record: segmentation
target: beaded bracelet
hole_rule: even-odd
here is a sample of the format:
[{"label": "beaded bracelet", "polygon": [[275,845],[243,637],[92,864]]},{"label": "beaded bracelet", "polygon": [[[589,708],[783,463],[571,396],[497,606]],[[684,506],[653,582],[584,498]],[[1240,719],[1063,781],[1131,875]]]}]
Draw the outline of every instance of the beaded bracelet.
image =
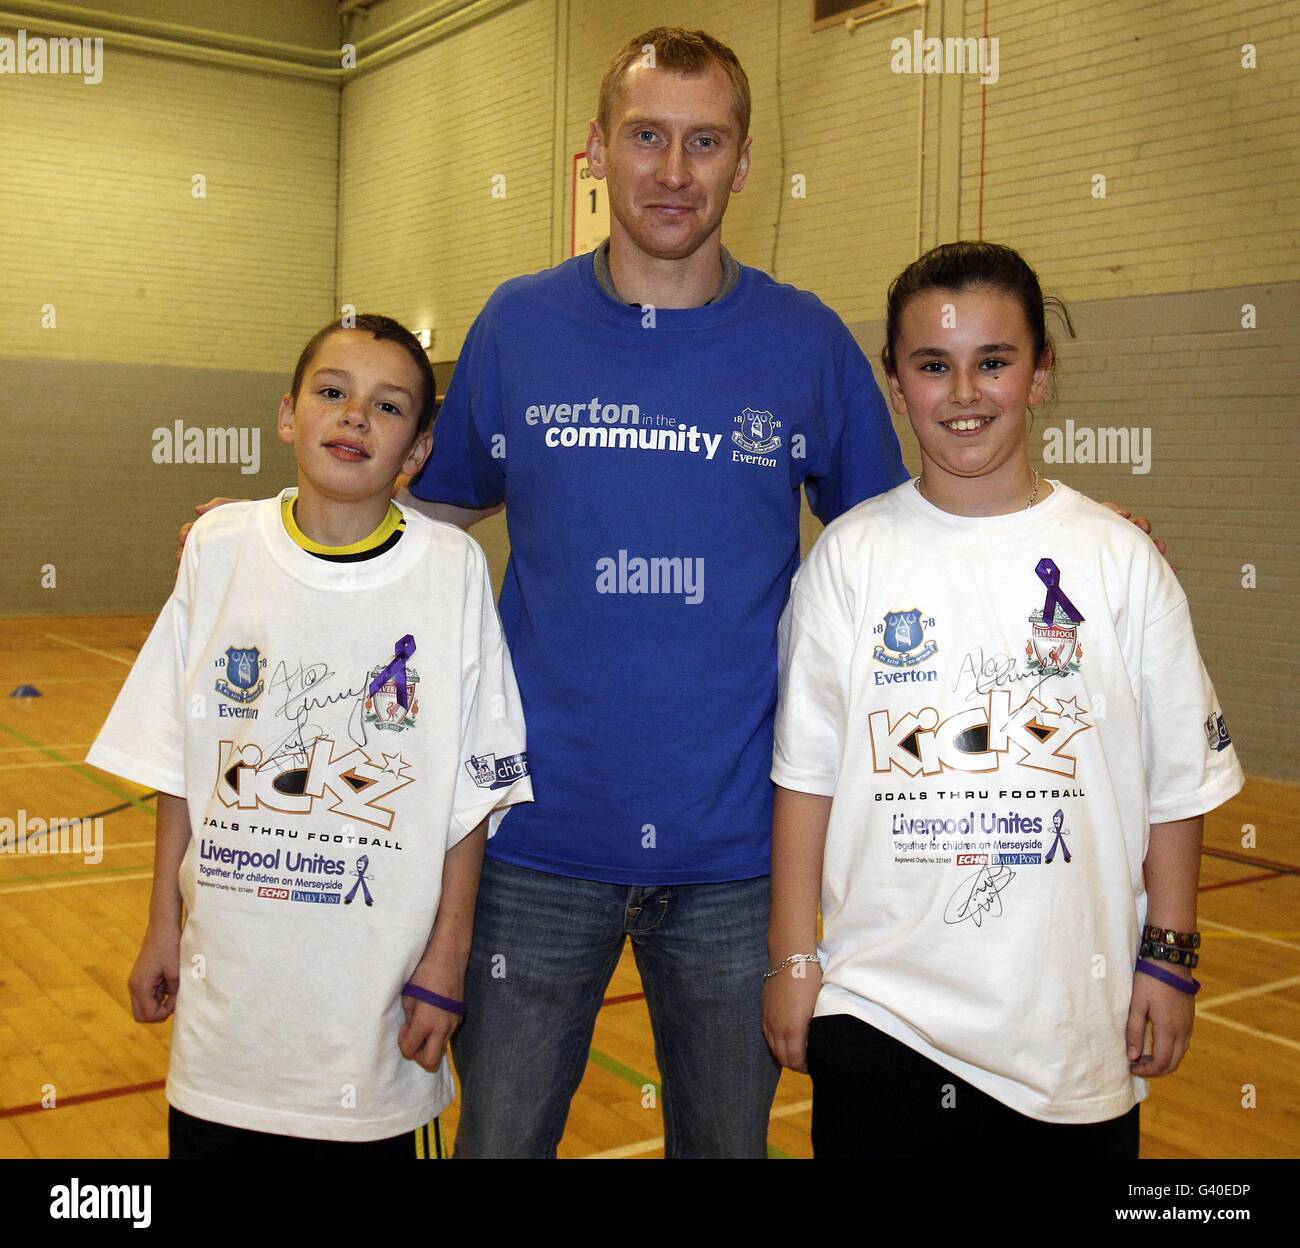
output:
[{"label": "beaded bracelet", "polygon": [[1140,945],[1139,952],[1140,957],[1163,961],[1193,969],[1198,965],[1199,955],[1189,949],[1180,949],[1161,943],[1144,940]]},{"label": "beaded bracelet", "polygon": [[1148,924],[1143,928],[1141,939],[1145,942],[1149,942],[1186,949],[1198,949],[1201,943],[1201,933],[1197,931],[1182,933]]},{"label": "beaded bracelet", "polygon": [[819,962],[818,954],[798,954],[788,957],[775,967],[764,974],[764,979],[769,979],[779,974],[788,967],[797,963],[804,963]]}]

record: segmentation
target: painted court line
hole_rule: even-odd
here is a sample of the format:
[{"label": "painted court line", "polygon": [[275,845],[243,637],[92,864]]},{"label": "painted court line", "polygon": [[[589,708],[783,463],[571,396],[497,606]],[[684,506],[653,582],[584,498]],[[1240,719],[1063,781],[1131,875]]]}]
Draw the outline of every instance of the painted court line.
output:
[{"label": "painted court line", "polygon": [[46,638],[77,649],[114,661],[126,666],[131,667],[134,663],[134,659],[125,659],[109,652],[85,645],[75,641],[52,634],[46,633]]},{"label": "painted court line", "polygon": [[1257,939],[1263,942],[1294,950],[1300,951],[1300,945],[1290,941],[1279,939],[1274,936],[1261,932],[1256,932],[1202,918],[1200,922],[1203,928],[1213,928],[1224,933],[1230,933],[1240,938]]},{"label": "painted court line", "polygon": [[1226,1018],[1198,1009],[1196,1016],[1198,1022],[1202,1020],[1210,1021],[1257,1038],[1269,1041],[1300,1052],[1300,1042],[1293,1039],[1260,1029],[1250,1025]]},{"label": "painted court line", "polygon": [[1287,874],[1300,875],[1300,866],[1262,858],[1258,855],[1213,848],[1203,848],[1202,852],[1203,856],[1216,858],[1241,864]]},{"label": "painted court line", "polygon": [[[58,1098],[56,1109],[158,1090],[165,1087],[165,1079],[148,1082]],[[36,1103],[0,1109],[0,1119],[50,1111],[40,1103]]]},{"label": "painted court line", "polygon": [[[90,743],[70,743],[68,744],[52,745],[46,748],[58,750],[87,750]],[[0,747],[0,755],[11,753],[23,753],[30,752],[35,747],[27,746],[11,746],[7,747]],[[32,684],[38,683],[33,679]],[[70,681],[78,678],[69,678]]]},{"label": "painted court line", "polygon": [[1294,986],[1300,985],[1300,974],[1256,986],[1226,993],[1198,1003],[1198,1018],[1201,1010],[1215,1007]]},{"label": "painted court line", "polygon": [[124,802],[152,814],[153,810],[141,800],[97,773],[85,764],[67,759],[51,748],[43,745],[7,724],[0,723],[0,732],[4,732],[20,741],[25,745],[60,762],[80,776],[92,783],[112,793]]},{"label": "painted court line", "polygon": [[0,886],[0,895],[14,894],[82,886],[94,883],[113,883],[127,881],[152,879],[152,869],[135,871],[134,867],[129,869],[134,874],[115,874],[107,878],[100,876],[88,879],[59,880],[52,883],[30,883],[13,886]]},{"label": "painted court line", "polygon": [[[665,1140],[660,1136],[586,1156],[582,1159],[594,1160],[613,1159],[626,1159],[663,1148]],[[770,1115],[771,1120],[786,1118],[811,1110],[811,1099],[775,1108]]]},{"label": "painted court line", "polygon": [[1282,878],[1287,878],[1287,873],[1276,871],[1269,872],[1200,886],[1197,891],[1201,893],[1224,889],[1252,883]]}]

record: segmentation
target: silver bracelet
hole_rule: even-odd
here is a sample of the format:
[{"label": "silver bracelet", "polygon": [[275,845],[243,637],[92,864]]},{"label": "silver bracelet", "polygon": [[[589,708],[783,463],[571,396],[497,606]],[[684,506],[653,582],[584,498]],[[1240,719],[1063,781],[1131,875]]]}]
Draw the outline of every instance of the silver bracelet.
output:
[{"label": "silver bracelet", "polygon": [[798,954],[788,957],[775,967],[764,974],[766,980],[779,974],[788,967],[797,963],[819,962],[817,953],[812,954]]}]

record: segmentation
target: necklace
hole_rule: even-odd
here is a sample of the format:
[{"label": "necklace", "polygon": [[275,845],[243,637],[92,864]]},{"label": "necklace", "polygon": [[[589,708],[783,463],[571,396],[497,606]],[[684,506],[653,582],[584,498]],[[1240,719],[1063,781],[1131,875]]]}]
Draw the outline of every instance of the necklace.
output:
[{"label": "necklace", "polygon": [[[1033,470],[1034,483],[1032,492],[1026,505],[1026,510],[1033,506],[1038,494],[1040,485],[1040,475],[1037,469]],[[920,484],[920,477],[913,478],[913,484],[919,494],[921,493]],[[925,497],[923,493],[920,496]]]}]

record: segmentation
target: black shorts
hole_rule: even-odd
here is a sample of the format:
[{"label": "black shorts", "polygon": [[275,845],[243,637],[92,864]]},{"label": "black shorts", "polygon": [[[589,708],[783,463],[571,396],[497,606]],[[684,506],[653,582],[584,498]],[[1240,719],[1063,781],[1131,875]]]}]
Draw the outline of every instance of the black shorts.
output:
[{"label": "black shorts", "polygon": [[830,1015],[811,1020],[806,1060],[813,1084],[812,1144],[815,1158],[932,1159],[937,1156],[980,1155],[988,1157],[1099,1158],[1137,1159],[1139,1144],[1139,1107],[1115,1119],[1087,1124],[1043,1122],[1013,1110],[902,1043],[851,1015]]},{"label": "black shorts", "polygon": [[197,1118],[169,1106],[169,1158],[185,1160],[255,1160],[332,1161],[359,1159],[379,1161],[398,1160],[441,1159],[444,1155],[438,1119],[416,1130],[379,1140],[358,1142],[310,1139],[244,1129]]}]

